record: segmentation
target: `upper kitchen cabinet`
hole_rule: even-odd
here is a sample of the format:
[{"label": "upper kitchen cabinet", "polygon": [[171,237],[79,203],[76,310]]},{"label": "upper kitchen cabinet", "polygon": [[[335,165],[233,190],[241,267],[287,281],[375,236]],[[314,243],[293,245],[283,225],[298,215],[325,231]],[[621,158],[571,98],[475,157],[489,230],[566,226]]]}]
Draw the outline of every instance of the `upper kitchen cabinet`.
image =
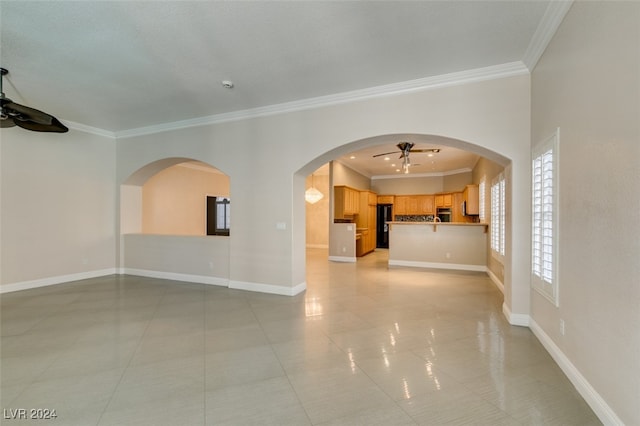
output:
[{"label": "upper kitchen cabinet", "polygon": [[431,215],[435,214],[434,201],[434,195],[417,195],[418,203],[418,213],[415,214],[424,215]]},{"label": "upper kitchen cabinet", "polygon": [[378,195],[377,198],[377,204],[392,204],[393,206],[395,199],[394,201],[395,196],[393,195]]},{"label": "upper kitchen cabinet", "polygon": [[434,214],[434,195],[396,195],[394,202],[394,215],[429,215]]},{"label": "upper kitchen cabinet", "polygon": [[466,205],[466,215],[479,215],[479,189],[478,185],[467,185],[463,192],[463,200]]},{"label": "upper kitchen cabinet", "polygon": [[354,215],[359,214],[360,200],[360,191],[346,186],[334,186],[334,219],[352,219]]},{"label": "upper kitchen cabinet", "polygon": [[451,207],[453,203],[453,197],[451,193],[447,193],[443,194],[439,194],[435,195],[435,207]]}]

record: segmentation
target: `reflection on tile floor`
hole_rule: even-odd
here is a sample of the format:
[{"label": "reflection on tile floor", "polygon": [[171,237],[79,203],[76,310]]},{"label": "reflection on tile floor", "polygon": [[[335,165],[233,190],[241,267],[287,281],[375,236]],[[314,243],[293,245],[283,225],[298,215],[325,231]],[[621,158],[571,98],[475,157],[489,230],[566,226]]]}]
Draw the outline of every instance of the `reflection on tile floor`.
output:
[{"label": "reflection on tile floor", "polygon": [[[75,425],[416,425],[596,425],[600,422],[528,328],[510,326],[501,314],[502,296],[485,274],[386,267],[386,252],[382,249],[352,264],[327,262],[326,250],[311,249],[308,254],[306,293],[293,297],[259,294],[218,287],[131,276],[113,276],[6,294],[1,296],[1,405],[6,416],[10,409],[27,408],[56,409],[57,419],[46,424]],[[18,425],[30,422],[4,419],[3,424]]]}]

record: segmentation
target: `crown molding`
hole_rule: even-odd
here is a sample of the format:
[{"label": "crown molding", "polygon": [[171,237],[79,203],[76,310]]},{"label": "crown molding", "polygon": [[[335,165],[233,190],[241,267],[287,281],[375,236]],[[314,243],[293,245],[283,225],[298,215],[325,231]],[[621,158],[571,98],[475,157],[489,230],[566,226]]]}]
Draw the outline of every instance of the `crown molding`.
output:
[{"label": "crown molding", "polygon": [[522,61],[509,63],[424,78],[324,96],[283,103],[203,117],[115,132],[115,137],[119,139],[159,133],[187,128],[241,120],[299,111],[348,103],[376,98],[434,89],[514,76],[528,74],[529,70]]},{"label": "crown molding", "polygon": [[71,121],[64,120],[64,124],[71,129],[100,136],[109,138],[114,139],[116,138],[116,133],[114,132],[98,128]]},{"label": "crown molding", "polygon": [[402,173],[390,175],[376,175],[371,177],[372,180],[395,179],[417,178],[428,177],[441,177],[463,173],[473,172],[471,168],[463,168],[454,170],[442,172],[424,173],[419,173],[411,174],[413,173],[406,174]]},{"label": "crown molding", "polygon": [[544,52],[573,3],[573,0],[567,0],[565,1],[550,1],[546,10],[531,40],[522,60],[522,61],[531,73]]},{"label": "crown molding", "polygon": [[208,173],[220,175],[224,175],[224,173],[217,169],[211,166],[205,165],[201,165],[196,163],[190,162],[186,162],[182,163],[176,164],[177,167],[181,167],[191,169]]}]

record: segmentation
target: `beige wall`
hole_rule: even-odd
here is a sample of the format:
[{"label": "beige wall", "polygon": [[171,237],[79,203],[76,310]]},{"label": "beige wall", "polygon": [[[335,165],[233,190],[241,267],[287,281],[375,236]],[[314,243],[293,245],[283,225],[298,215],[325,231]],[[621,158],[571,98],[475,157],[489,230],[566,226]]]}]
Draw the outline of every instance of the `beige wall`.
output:
[{"label": "beige wall", "polygon": [[173,166],[161,171],[149,179],[142,187],[142,233],[149,234],[198,235],[206,235],[206,196],[229,196],[229,177],[208,166],[184,163]]},{"label": "beige wall", "polygon": [[[224,236],[201,236],[128,234],[123,236],[124,266],[126,273],[135,275],[169,277],[178,280],[225,286],[229,286],[229,238]],[[158,275],[159,271],[168,275]]]},{"label": "beige wall", "polygon": [[371,183],[370,178],[351,168],[337,161],[331,161],[331,169],[333,186],[345,185],[362,191],[371,189]]},{"label": "beige wall", "polygon": [[472,183],[472,171],[467,172],[459,173],[448,175],[443,176],[443,192],[462,192],[465,188],[465,186]]},{"label": "beige wall", "polygon": [[330,214],[329,214],[331,194],[329,182],[329,174],[317,175],[307,177],[306,184],[306,188],[311,187],[313,180],[313,186],[325,195],[321,200],[314,204],[306,203],[306,241],[307,247],[320,248],[328,248],[329,242],[329,230]]},{"label": "beige wall", "polygon": [[[559,127],[559,238],[559,307],[555,306],[533,290],[531,318],[540,330],[573,365],[613,412],[599,411],[606,424],[640,424],[640,229],[640,2],[574,2],[563,22],[532,74],[532,143],[543,141]],[[565,335],[560,332],[560,320],[565,322]]]},{"label": "beige wall", "polygon": [[450,175],[440,176],[417,176],[413,177],[410,175],[401,177],[385,178],[376,178],[372,179],[371,184],[372,190],[378,194],[401,195],[428,194],[432,194],[444,192],[461,192],[467,184],[472,182],[471,172],[463,172]]},{"label": "beige wall", "polygon": [[115,142],[109,138],[72,130],[64,134],[31,132],[15,127],[0,130],[1,226],[0,283],[14,289],[27,288],[32,285],[47,284],[89,277],[93,274],[115,273],[115,238],[116,208],[115,161],[116,155]]},{"label": "beige wall", "polygon": [[[504,171],[504,167],[490,160],[481,157],[474,168],[472,174],[472,183],[479,184],[484,178],[485,182],[484,205],[485,216],[484,223],[491,224],[491,180]],[[492,255],[490,247],[490,237],[486,241],[487,246],[486,250],[487,256],[487,268],[498,280],[502,285],[504,282],[504,264]],[[489,230],[489,236],[491,231]]]},{"label": "beige wall", "polygon": [[[486,267],[486,245],[487,235],[483,225],[436,225],[428,224],[393,223],[390,228],[389,259],[389,265],[440,268],[479,271],[484,272]],[[437,250],[424,249],[427,247],[437,247]]]}]

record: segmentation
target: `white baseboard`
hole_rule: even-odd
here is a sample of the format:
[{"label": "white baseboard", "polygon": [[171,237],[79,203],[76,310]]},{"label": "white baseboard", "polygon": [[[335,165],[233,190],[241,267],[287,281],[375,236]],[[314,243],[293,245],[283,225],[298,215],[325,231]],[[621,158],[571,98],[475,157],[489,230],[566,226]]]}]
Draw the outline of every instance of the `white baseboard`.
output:
[{"label": "white baseboard", "polygon": [[512,313],[508,306],[503,302],[503,313],[508,321],[511,325],[529,327],[530,323],[530,316],[526,314],[516,314]]},{"label": "white baseboard", "polygon": [[327,249],[329,248],[328,244],[308,244],[307,243],[306,248],[319,249]]},{"label": "white baseboard", "polygon": [[120,268],[119,273],[123,274],[170,280],[181,281],[204,284],[229,287],[229,280],[225,278],[178,273],[177,273],[130,268]]},{"label": "white baseboard", "polygon": [[497,288],[504,294],[504,285],[494,273],[488,268],[487,269],[487,273],[490,278]]},{"label": "white baseboard", "polygon": [[535,321],[531,318],[529,326],[534,334],[546,349],[552,357],[595,413],[604,425],[617,425],[624,426],[624,424],[606,402],[591,385],[588,381],[572,363],[569,359],[553,341]]},{"label": "white baseboard", "polygon": [[251,282],[237,281],[229,281],[229,288],[264,293],[281,295],[290,296],[294,296],[306,290],[306,282],[303,282],[293,287],[289,287],[267,284]]},{"label": "white baseboard", "polygon": [[338,256],[329,256],[328,258],[330,261],[339,262],[355,263],[356,261],[356,257]]},{"label": "white baseboard", "polygon": [[36,288],[87,279],[117,274],[116,268],[108,268],[106,269],[98,270],[78,273],[51,277],[2,285],[0,287],[0,294],[5,293]]},{"label": "white baseboard", "polygon": [[485,265],[470,265],[466,264],[444,263],[429,262],[415,261],[393,260],[388,261],[389,266],[404,266],[408,267],[429,268],[442,269],[486,272],[487,269]]}]

